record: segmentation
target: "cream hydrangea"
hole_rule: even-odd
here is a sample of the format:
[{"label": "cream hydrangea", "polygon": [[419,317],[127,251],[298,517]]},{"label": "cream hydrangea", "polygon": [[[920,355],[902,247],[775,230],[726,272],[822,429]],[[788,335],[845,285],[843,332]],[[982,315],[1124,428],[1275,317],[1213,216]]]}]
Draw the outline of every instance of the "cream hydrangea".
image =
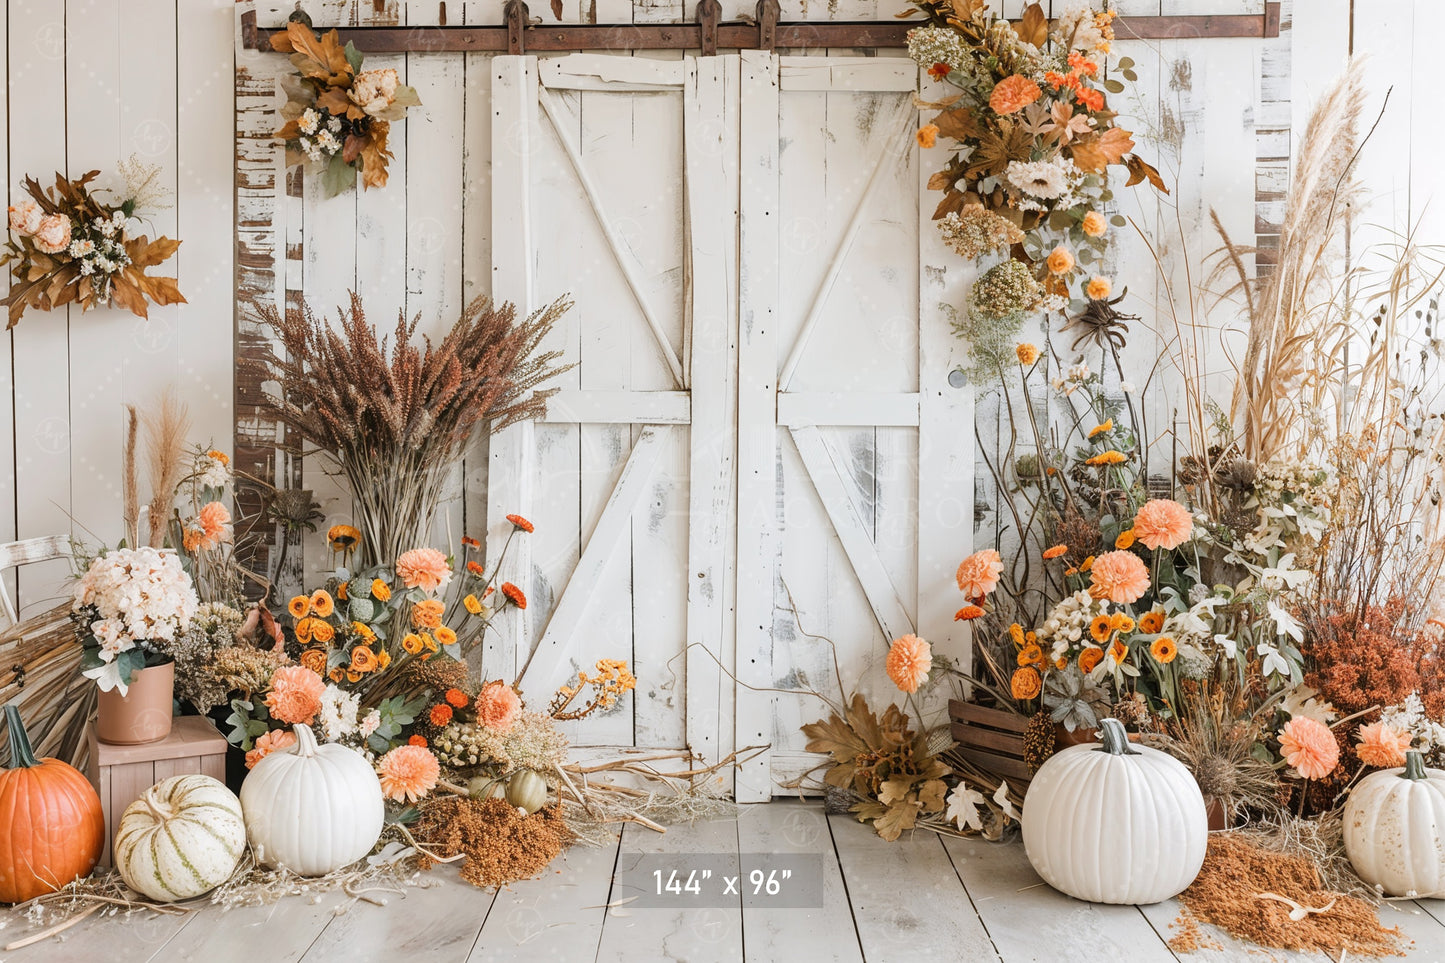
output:
[{"label": "cream hydrangea", "polygon": [[177,554],[145,547],[113,550],[94,559],[74,588],[72,610],[87,627],[98,645],[102,666],[86,669],[84,675],[99,681],[104,690],[121,684],[119,669],[114,664],[117,655],[140,646],[157,651],[186,631],[200,604],[191,579],[182,566]]}]

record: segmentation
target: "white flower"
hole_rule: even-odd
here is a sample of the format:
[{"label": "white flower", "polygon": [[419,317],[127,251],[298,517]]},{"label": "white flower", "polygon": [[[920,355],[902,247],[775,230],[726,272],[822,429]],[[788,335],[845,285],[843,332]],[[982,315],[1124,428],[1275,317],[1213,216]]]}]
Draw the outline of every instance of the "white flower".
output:
[{"label": "white flower", "polygon": [[229,469],[225,462],[208,454],[197,457],[197,483],[201,488],[223,489],[229,482],[231,477]]},{"label": "white flower", "polygon": [[319,715],[322,731],[327,741],[336,742],[356,732],[359,703],[359,694],[346,692],[333,684],[328,684],[322,695]]},{"label": "white flower", "polygon": [[186,630],[199,604],[192,582],[174,552],[162,552],[152,548],[117,549],[94,559],[73,590],[72,611],[90,617],[90,630],[105,660],[144,642],[154,649],[157,642],[171,641]]},{"label": "white flower", "polygon": [[320,149],[329,155],[334,154],[340,149],[341,145],[335,136],[328,130],[323,130],[317,135],[316,142]]},{"label": "white flower", "polygon": [[123,227],[127,218],[123,211],[117,210],[112,213],[112,222],[115,228],[119,229]]},{"label": "white flower", "polygon": [[83,258],[88,256],[95,251],[95,246],[93,242],[87,239],[76,239],[71,242],[69,249],[70,255],[74,258]]},{"label": "white flower", "polygon": [[966,827],[982,831],[982,820],[977,807],[986,803],[985,797],[978,791],[966,788],[961,780],[949,795],[945,818],[953,822],[961,830]]},{"label": "white flower", "polygon": [[89,260],[85,260],[81,262],[80,272],[82,276],[89,276],[95,274],[95,265],[93,261]]},{"label": "white flower", "polygon": [[1072,366],[1068,370],[1068,379],[1075,381],[1084,381],[1088,379],[1090,375],[1090,368],[1087,362],[1081,362]]},{"label": "white flower", "polygon": [[1214,641],[1226,655],[1229,659],[1233,660],[1237,658],[1237,644],[1236,640],[1220,633],[1213,636]]},{"label": "white flower", "polygon": [[319,112],[312,108],[307,108],[298,119],[298,126],[303,133],[309,135],[315,134],[321,121],[321,116]]},{"label": "white flower", "polygon": [[372,709],[360,720],[359,729],[360,735],[364,738],[368,738],[376,731],[380,724],[381,720],[378,709]]},{"label": "white flower", "polygon": [[327,129],[333,133],[337,133],[341,130],[342,124],[341,119],[333,116],[327,123]]},{"label": "white flower", "polygon": [[1067,186],[1064,170],[1058,165],[1049,161],[1011,161],[1007,168],[1005,174],[1009,183],[1017,190],[1036,198],[1048,200],[1059,198]]},{"label": "white flower", "polygon": [[92,225],[103,237],[108,238],[112,236],[116,230],[116,226],[110,218],[98,217],[93,220]]},{"label": "white flower", "polygon": [[367,112],[374,115],[385,111],[395,99],[399,83],[398,73],[393,67],[363,71],[355,76],[349,98]]},{"label": "white flower", "polygon": [[1272,599],[1267,603],[1268,612],[1276,624],[1277,635],[1288,635],[1297,642],[1302,642],[1304,637],[1303,626],[1295,617],[1276,601]]},{"label": "white flower", "polygon": [[1277,648],[1267,643],[1260,643],[1255,651],[1263,658],[1263,672],[1266,677],[1277,674],[1289,679],[1290,673],[1290,667],[1289,663]]}]

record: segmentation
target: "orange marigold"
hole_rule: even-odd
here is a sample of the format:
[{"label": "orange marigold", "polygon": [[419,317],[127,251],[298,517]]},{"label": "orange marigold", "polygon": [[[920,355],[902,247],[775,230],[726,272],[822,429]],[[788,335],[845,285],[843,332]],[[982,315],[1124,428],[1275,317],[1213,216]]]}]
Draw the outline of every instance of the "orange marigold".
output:
[{"label": "orange marigold", "polygon": [[471,560],[466,563],[466,570],[471,574],[480,577],[486,574],[481,563],[475,560]]},{"label": "orange marigold", "polygon": [[296,596],[291,599],[288,604],[288,611],[294,618],[299,619],[303,618],[309,614],[310,610],[310,599],[306,596]]},{"label": "orange marigold", "polygon": [[1057,544],[1045,550],[1042,554],[1043,559],[1050,560],[1061,557],[1067,553],[1069,549],[1067,544]]},{"label": "orange marigold", "polygon": [[1023,667],[1016,670],[1011,677],[1010,688],[1011,694],[1015,699],[1024,700],[1032,699],[1038,696],[1041,690],[1042,682],[1038,671],[1032,667]]},{"label": "orange marigold", "polygon": [[384,602],[390,601],[392,594],[390,586],[384,581],[378,578],[373,580],[371,587],[371,593],[372,597],[379,601]]},{"label": "orange marigold", "polygon": [[912,634],[907,634],[893,641],[886,660],[887,675],[902,692],[913,693],[925,681],[932,666],[931,646],[928,642]]},{"label": "orange marigold", "polygon": [[520,588],[514,584],[509,582],[504,582],[501,587],[502,594],[519,609],[527,609],[527,600],[526,596]]},{"label": "orange marigold", "polygon": [[476,699],[475,707],[479,723],[499,732],[506,732],[510,730],[521,708],[520,698],[514,690],[500,681],[494,681],[484,686]]},{"label": "orange marigold", "polygon": [[989,107],[999,114],[1011,114],[1024,108],[1038,99],[1042,92],[1039,86],[1029,78],[1020,74],[1014,74],[995,85],[989,99]]},{"label": "orange marigold", "polygon": [[245,753],[245,764],[247,769],[252,769],[264,758],[272,753],[284,750],[296,744],[298,739],[295,734],[289,730],[279,729],[262,734],[254,743],[254,748]]},{"label": "orange marigold", "polygon": [[271,689],[265,700],[272,718],[287,724],[311,724],[321,707],[321,699],[326,687],[323,679],[319,674],[302,665],[289,665],[276,669],[271,678]]},{"label": "orange marigold", "polygon": [[1134,630],[1136,624],[1134,620],[1126,614],[1119,612],[1114,612],[1109,617],[1109,623],[1112,630],[1119,632],[1129,632]]},{"label": "orange marigold", "polygon": [[1163,612],[1156,609],[1145,613],[1139,618],[1138,627],[1143,634],[1153,634],[1161,631],[1165,621],[1165,616]]},{"label": "orange marigold", "polygon": [[1114,424],[1111,417],[1093,428],[1088,432],[1088,438],[1093,439],[1101,434],[1107,433],[1113,430]]},{"label": "orange marigold", "polygon": [[446,726],[453,719],[453,707],[445,703],[440,703],[435,705],[431,706],[428,716],[430,722],[433,726],[440,727]]},{"label": "orange marigold", "polygon": [[1085,648],[1080,652],[1079,659],[1079,666],[1081,671],[1085,673],[1091,672],[1102,660],[1104,656],[1104,651],[1100,648],[1090,646]]},{"label": "orange marigold", "polygon": [[1128,656],[1128,646],[1123,642],[1116,639],[1109,647],[1108,653],[1113,662],[1117,665],[1122,664]]},{"label": "orange marigold", "polygon": [[1368,766],[1383,768],[1399,767],[1405,765],[1407,752],[1411,747],[1412,736],[1409,732],[1399,730],[1384,722],[1378,722],[1360,727],[1357,734],[1359,742],[1356,748],[1356,753],[1362,763]]},{"label": "orange marigold", "polygon": [[955,621],[969,621],[980,618],[985,614],[985,610],[981,606],[971,604],[963,607],[957,611],[954,617]]},{"label": "orange marigold", "polygon": [[1090,594],[1097,599],[1106,599],[1116,604],[1126,604],[1136,602],[1148,590],[1150,583],[1148,570],[1142,561],[1131,552],[1115,550],[1098,556],[1093,563],[1090,573],[1091,577]]},{"label": "orange marigold", "polygon": [[1097,112],[1103,110],[1105,105],[1105,98],[1102,92],[1094,88],[1081,85],[1075,91],[1076,99],[1091,112]]},{"label": "orange marigold", "polygon": [[919,147],[925,149],[932,149],[936,144],[937,138],[940,128],[935,124],[927,124],[920,128],[916,133],[916,141]]},{"label": "orange marigold", "polygon": [[1108,616],[1102,614],[1095,617],[1091,622],[1089,630],[1091,638],[1095,641],[1102,643],[1107,641],[1114,632]]},{"label": "orange marigold", "polygon": [[1086,459],[1086,464],[1093,466],[1100,466],[1121,464],[1127,460],[1127,456],[1116,450],[1110,449]]},{"label": "orange marigold", "polygon": [[377,771],[383,793],[388,799],[399,802],[415,802],[426,796],[436,785],[440,776],[440,767],[437,759],[427,748],[409,744],[394,748],[385,754],[377,765]]},{"label": "orange marigold", "polygon": [[1039,358],[1041,353],[1038,347],[1030,343],[1021,343],[1016,346],[1016,356],[1020,364],[1026,367],[1031,366],[1036,363]]},{"label": "orange marigold", "polygon": [[467,706],[470,700],[466,693],[459,689],[455,688],[450,688],[445,693],[444,698],[446,702],[456,708],[463,708]]},{"label": "orange marigold", "polygon": [[429,744],[426,738],[418,734],[414,734],[408,738],[408,745],[421,747],[425,748]]},{"label": "orange marigold", "polygon": [[1162,636],[1150,644],[1150,655],[1161,664],[1168,664],[1176,658],[1178,650],[1177,645],[1171,637]]},{"label": "orange marigold", "polygon": [[948,76],[952,71],[952,66],[943,62],[937,62],[927,69],[928,74],[935,80],[942,80]]},{"label": "orange marigold", "polygon": [[1321,722],[1305,716],[1296,716],[1286,723],[1280,734],[1281,751],[1287,763],[1292,767],[1306,780],[1326,778],[1336,767],[1339,760],[1339,746],[1331,730]]},{"label": "orange marigold", "polygon": [[480,548],[481,544],[478,539],[468,536],[463,536],[461,540],[463,546],[467,548]]},{"label": "orange marigold", "polygon": [[1116,538],[1114,543],[1114,547],[1121,550],[1131,548],[1134,544],[1136,540],[1136,532],[1132,529],[1128,529],[1121,532]]}]

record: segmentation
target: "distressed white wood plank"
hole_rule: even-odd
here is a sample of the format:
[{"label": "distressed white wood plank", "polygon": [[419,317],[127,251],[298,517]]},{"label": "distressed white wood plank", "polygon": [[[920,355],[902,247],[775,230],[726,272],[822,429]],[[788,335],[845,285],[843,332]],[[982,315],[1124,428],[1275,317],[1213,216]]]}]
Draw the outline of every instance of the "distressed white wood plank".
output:
[{"label": "distressed white wood plank", "polygon": [[627,461],[592,533],[567,586],[562,592],[540,641],[532,665],[522,677],[523,688],[538,676],[543,677],[572,654],[580,641],[579,630],[590,603],[597,599],[594,589],[599,577],[630,530],[630,519],[641,498],[648,490],[648,483],[662,453],[663,443],[659,433],[668,430],[649,426],[643,430]]},{"label": "distressed white wood plank", "polygon": [[883,58],[781,57],[780,62],[780,84],[782,90],[813,91],[850,90],[857,91],[915,91],[917,67],[911,60],[899,58]]},{"label": "distressed white wood plank", "polygon": [[917,392],[895,393],[867,392],[813,392],[791,391],[778,394],[778,423],[789,427],[822,426],[888,426],[917,427],[919,423],[919,396]]},{"label": "distressed white wood plank", "polygon": [[[183,928],[166,943],[156,960],[203,960],[207,963],[254,963],[259,948],[264,947],[267,963],[293,963],[302,957],[322,933],[336,918],[337,909],[350,901],[348,914],[374,914],[378,909],[371,904],[351,901],[343,893],[318,894],[316,903],[305,897],[290,897],[269,905],[242,907],[224,912],[209,913]],[[424,890],[418,898],[425,898]]]},{"label": "distressed white wood plank", "polygon": [[1445,925],[1445,900],[1435,899],[1421,899],[1414,902],[1423,911],[1431,916],[1437,921]]},{"label": "distressed white wood plank", "polygon": [[[735,675],[743,685],[736,689],[735,743],[739,746],[771,744],[774,694],[754,690],[771,686],[772,636],[775,550],[777,335],[780,289],[779,143],[777,57],[769,53],[745,51],[741,55],[740,106],[740,230],[738,376],[736,634]],[[768,753],[761,753],[737,769],[735,791],[739,802],[766,800],[771,794]]]},{"label": "distressed white wood plank", "polygon": [[[491,237],[507,237],[507,243],[494,244],[492,261],[492,295],[499,302],[512,302],[524,317],[534,309],[530,167],[533,141],[537,133],[536,98],[536,60],[531,57],[499,56],[492,60],[492,130],[507,132],[505,137],[493,139],[491,190]],[[509,512],[533,517],[535,430],[531,422],[520,423],[490,437],[486,530],[488,563],[496,565],[513,526],[504,519]],[[498,579],[529,587],[532,573],[531,539],[515,539],[499,570]],[[523,658],[533,636],[531,609],[508,608],[506,626]],[[514,658],[504,667],[494,655],[492,665],[507,677],[520,670],[520,661]]]},{"label": "distressed white wood plank", "polygon": [[689,424],[692,419],[690,393],[685,391],[570,390],[561,390],[549,398],[547,411],[543,420],[550,423],[647,424]]},{"label": "distressed white wood plank", "polygon": [[184,241],[173,262],[188,303],[177,306],[175,317],[179,365],[177,374],[181,395],[191,407],[193,439],[231,453],[234,447],[235,243],[231,233],[216,226],[236,222],[231,128],[234,105],[233,72],[217,61],[217,52],[233,44],[232,16],[236,5],[228,0],[176,4],[177,35],[186,39],[176,49],[176,76],[187,78],[177,99],[176,134],[177,169],[176,236]]},{"label": "distressed white wood plank", "polygon": [[358,948],[378,959],[456,961],[460,963],[473,949],[496,894],[462,881],[453,866],[440,866],[431,871],[431,887],[406,889],[404,896],[388,893],[388,903],[383,912],[371,912],[372,906],[357,906],[342,916],[334,917],[300,959],[306,963],[349,963],[357,958]]},{"label": "distressed white wood plank", "polygon": [[816,428],[803,427],[790,430],[791,437],[814,485],[884,636],[891,640],[913,631],[912,621],[892,584],[891,578],[878,555],[865,523],[844,488],[838,460]]},{"label": "distressed white wood plank", "polygon": [[761,962],[784,960],[863,962],[862,953],[849,904],[847,890],[834,848],[827,817],[819,805],[779,800],[767,805],[741,807],[737,822],[740,853],[819,854],[823,861],[822,907],[774,909],[746,906],[743,911],[746,960]]},{"label": "distressed white wood plank", "polygon": [[663,60],[648,56],[624,57],[577,53],[560,57],[550,57],[539,62],[539,75],[544,86],[555,89],[578,89],[619,91],[652,90],[683,87],[683,60]]},{"label": "distressed white wood plank", "polygon": [[[11,541],[16,538],[16,498],[14,446],[15,401],[13,377],[13,346],[11,333],[7,330],[0,338],[0,426],[11,425],[11,431],[0,429],[0,540]],[[16,573],[7,569],[0,572],[0,585],[4,588],[8,601],[6,607],[12,621],[15,617],[14,605],[17,598]],[[0,158],[0,175],[3,179],[6,200],[16,199],[17,188],[10,178],[9,149]],[[8,63],[10,52],[8,18],[0,18],[0,53]],[[8,88],[7,96],[0,99],[0,130],[4,131],[8,142],[10,131]],[[8,295],[11,277],[9,271],[0,271],[0,290]]]},{"label": "distressed white wood plank", "polygon": [[1123,963],[1149,963],[1173,959],[1171,951],[1136,907],[1079,902],[1043,884],[1030,865],[1020,844],[994,844],[976,838],[960,839],[941,837],[944,846],[998,952],[1005,960],[1062,958],[1077,955],[1090,959],[1107,959]]},{"label": "distressed white wood plank", "polygon": [[[737,905],[728,908],[688,909],[619,907],[608,912],[597,956],[597,963],[631,963],[642,953],[669,960],[741,960],[743,952],[743,919],[740,899]],[[619,875],[635,864],[639,854],[665,853],[678,854],[737,854],[738,847],[737,825],[732,819],[673,824],[661,835],[630,822],[624,828],[617,866]],[[609,898],[613,903],[639,894],[615,883]]]},{"label": "distressed white wood plank", "polygon": [[[927,190],[928,177],[943,164],[945,149],[938,147],[920,152],[917,160],[918,226],[919,424],[917,466],[917,564],[916,629],[941,654],[954,659],[966,672],[972,664],[968,628],[953,619],[956,564],[973,550],[975,433],[967,428],[975,423],[974,391],[970,386],[953,387],[948,376],[962,363],[965,351],[962,342],[953,335],[949,321],[954,305],[963,303],[974,272],[947,248],[928,217],[936,203],[936,192]],[[918,74],[922,99],[935,99],[941,88],[920,69]]]},{"label": "distressed white wood plank", "polygon": [[624,248],[624,243],[607,214],[600,195],[578,147],[567,134],[569,122],[555,95],[548,93],[545,87],[539,87],[537,92],[539,101],[566,153],[582,186],[597,221],[637,303],[656,339],[657,348],[678,386],[685,382],[679,358],[669,343],[661,321],[648,301],[633,258]]},{"label": "distressed white wood plank", "polygon": [[[72,447],[69,436],[68,308],[49,312],[29,311],[11,332],[14,399],[14,474],[16,538],[27,538],[70,532]],[[15,0],[8,6],[9,151],[10,197],[20,199],[19,183],[25,175],[34,177],[44,186],[53,185],[55,171],[67,173],[66,130],[52,97],[35,96],[33,92],[65,90],[67,48],[63,5],[49,0]],[[69,566],[60,561],[27,567],[18,577],[18,602],[22,617],[40,611],[59,595]],[[89,323],[96,315],[88,312],[83,321]],[[78,309],[74,323],[83,323]]]},{"label": "distressed white wood plank", "polygon": [[600,940],[620,839],[605,847],[573,846],[563,852],[537,879],[516,882],[498,892],[467,963],[524,963],[552,959],[592,959]]},{"label": "distressed white wood plank", "polygon": [[692,335],[690,365],[694,419],[689,435],[691,480],[687,562],[688,584],[687,639],[699,649],[689,649],[686,661],[686,741],[711,764],[733,749],[734,687],[722,670],[732,664],[730,622],[736,499],[735,469],[737,399],[737,234],[713,229],[715,225],[735,220],[738,202],[738,101],[741,63],[738,57],[689,59],[685,111],[686,174]]},{"label": "distressed white wood plank", "polygon": [[[30,959],[55,960],[114,960],[118,963],[144,963],[168,959],[165,948],[171,940],[196,920],[192,914],[164,916],[146,912],[127,919],[93,916],[65,932],[62,938],[52,938],[33,945],[22,952]],[[42,928],[14,922],[5,929],[8,940],[19,940]]]},{"label": "distressed white wood plank", "polygon": [[996,960],[1000,958],[966,890],[955,873],[938,835],[925,830],[906,834],[890,844],[877,836],[871,826],[859,823],[850,814],[827,817],[842,870],[849,883],[848,894],[865,959],[888,959],[899,945],[907,945],[910,961]]}]

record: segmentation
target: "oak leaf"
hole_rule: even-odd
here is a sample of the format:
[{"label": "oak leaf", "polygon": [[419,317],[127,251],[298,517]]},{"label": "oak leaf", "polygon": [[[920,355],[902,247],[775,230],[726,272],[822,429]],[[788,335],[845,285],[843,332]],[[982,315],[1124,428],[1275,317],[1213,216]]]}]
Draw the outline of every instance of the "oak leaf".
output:
[{"label": "oak leaf", "polygon": [[966,195],[956,189],[950,189],[939,203],[932,216],[932,220],[938,220],[950,213],[958,213],[962,211],[967,201]]},{"label": "oak leaf", "polygon": [[917,804],[905,802],[889,807],[885,813],[874,820],[874,827],[880,837],[887,841],[895,841],[900,837],[903,831],[915,828],[919,812]]},{"label": "oak leaf", "polygon": [[380,121],[373,121],[370,128],[370,135],[360,154],[362,165],[363,188],[382,187],[386,186],[388,175],[387,162],[395,156],[387,149],[389,125]]},{"label": "oak leaf", "polygon": [[1077,140],[1071,148],[1070,155],[1076,166],[1085,171],[1103,172],[1108,165],[1121,163],[1123,158],[1135,145],[1129,131],[1115,127],[1095,136]]}]

